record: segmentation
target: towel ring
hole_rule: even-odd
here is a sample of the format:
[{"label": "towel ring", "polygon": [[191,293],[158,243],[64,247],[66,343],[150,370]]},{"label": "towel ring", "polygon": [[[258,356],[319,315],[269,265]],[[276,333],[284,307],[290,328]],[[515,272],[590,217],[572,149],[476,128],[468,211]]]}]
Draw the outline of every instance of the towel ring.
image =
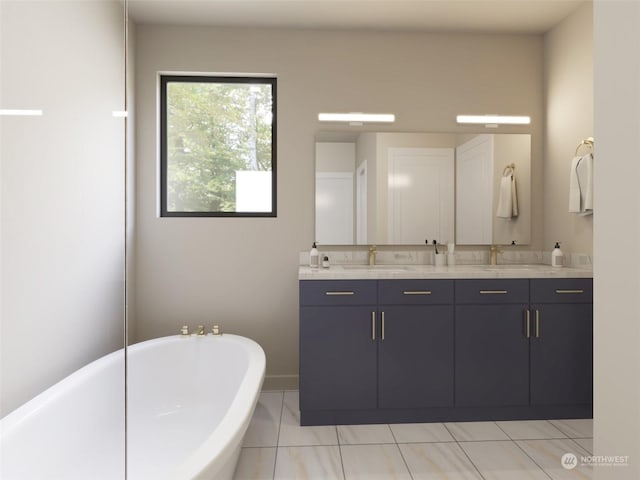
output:
[{"label": "towel ring", "polygon": [[511,169],[511,172],[510,172],[512,175],[515,169],[515,165],[516,164],[512,163],[508,165],[503,169],[502,177],[503,176],[505,176]]},{"label": "towel ring", "polygon": [[575,157],[576,155],[577,157],[581,147],[586,146],[589,150],[589,152],[592,152],[594,147],[594,139],[593,137],[589,137],[586,139],[581,141],[578,145],[575,152]]}]

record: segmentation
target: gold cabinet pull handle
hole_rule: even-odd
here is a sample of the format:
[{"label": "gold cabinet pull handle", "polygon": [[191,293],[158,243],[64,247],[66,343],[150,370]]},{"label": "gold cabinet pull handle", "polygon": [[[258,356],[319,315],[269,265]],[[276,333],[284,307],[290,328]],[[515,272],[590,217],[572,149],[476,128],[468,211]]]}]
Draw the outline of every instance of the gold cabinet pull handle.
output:
[{"label": "gold cabinet pull handle", "polygon": [[432,291],[403,291],[403,294],[406,295],[431,295],[432,293]]},{"label": "gold cabinet pull handle", "polygon": [[531,310],[527,309],[525,311],[526,322],[525,331],[526,338],[529,339],[530,337],[530,311]]},{"label": "gold cabinet pull handle", "polygon": [[540,313],[538,309],[536,309],[535,312],[535,338],[540,338],[539,323],[540,317]]},{"label": "gold cabinet pull handle", "polygon": [[376,329],[375,325],[376,321],[376,315],[375,311],[372,311],[371,314],[371,340],[374,341],[375,341],[376,337]]},{"label": "gold cabinet pull handle", "polygon": [[348,296],[353,295],[356,293],[352,291],[326,291],[325,294],[327,296]]},{"label": "gold cabinet pull handle", "polygon": [[506,294],[509,292],[506,290],[480,290],[479,293],[484,295],[485,294]]},{"label": "gold cabinet pull handle", "polygon": [[385,340],[385,311],[381,312],[381,340]]},{"label": "gold cabinet pull handle", "polygon": [[557,294],[583,294],[585,290],[581,289],[556,289],[555,292]]}]

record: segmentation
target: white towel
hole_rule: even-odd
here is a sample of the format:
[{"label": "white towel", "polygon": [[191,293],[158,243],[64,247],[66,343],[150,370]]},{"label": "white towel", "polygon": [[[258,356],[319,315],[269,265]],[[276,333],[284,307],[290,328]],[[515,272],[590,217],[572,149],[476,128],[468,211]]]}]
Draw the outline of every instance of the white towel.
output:
[{"label": "white towel", "polygon": [[498,203],[496,214],[497,217],[511,219],[518,216],[518,206],[515,176],[512,169],[510,168],[505,169],[505,173],[500,180]]},{"label": "white towel", "polygon": [[577,213],[584,216],[593,214],[593,156],[591,153],[580,157],[575,157],[572,161],[570,175],[569,198],[569,213]]},{"label": "white towel", "polygon": [[582,161],[578,165],[577,170],[577,174],[580,185],[581,211],[581,215],[593,215],[593,154],[589,154],[582,157]]},{"label": "white towel", "polygon": [[580,213],[580,185],[578,180],[577,169],[579,163],[582,157],[574,157],[571,164],[570,176],[569,197],[569,213]]}]

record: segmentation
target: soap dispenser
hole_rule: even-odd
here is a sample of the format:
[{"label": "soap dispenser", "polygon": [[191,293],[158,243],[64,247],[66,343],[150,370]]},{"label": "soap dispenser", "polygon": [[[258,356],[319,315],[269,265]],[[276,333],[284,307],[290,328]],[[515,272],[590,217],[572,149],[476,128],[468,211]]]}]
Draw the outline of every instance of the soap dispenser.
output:
[{"label": "soap dispenser", "polygon": [[310,267],[314,268],[318,268],[319,266],[319,253],[317,247],[316,242],[313,242],[312,249],[310,250],[309,259],[309,263]]},{"label": "soap dispenser", "polygon": [[565,262],[564,261],[564,255],[560,248],[560,243],[556,241],[554,249],[552,252],[551,257],[551,263],[552,267],[563,267]]}]

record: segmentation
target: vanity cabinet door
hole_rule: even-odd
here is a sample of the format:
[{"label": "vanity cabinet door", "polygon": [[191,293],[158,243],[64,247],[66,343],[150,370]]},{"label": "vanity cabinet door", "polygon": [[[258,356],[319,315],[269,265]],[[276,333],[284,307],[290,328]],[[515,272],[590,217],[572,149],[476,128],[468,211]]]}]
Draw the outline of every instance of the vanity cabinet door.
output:
[{"label": "vanity cabinet door", "polygon": [[379,306],[380,328],[380,336],[378,342],[378,398],[379,408],[414,408],[453,405],[453,305],[417,306],[393,306]]},{"label": "vanity cabinet door", "polygon": [[593,324],[592,279],[541,279],[532,281],[531,377],[531,405],[554,405],[591,404],[593,395]]},{"label": "vanity cabinet door", "polygon": [[593,368],[592,347],[593,339],[592,304],[544,304],[533,307],[539,316],[539,329],[532,328],[531,349],[531,405],[549,405],[592,404],[592,384]]},{"label": "vanity cabinet door", "polygon": [[526,330],[526,316],[527,304],[499,304],[497,305],[457,305],[455,312],[455,402],[457,406],[506,406],[527,405],[529,401],[529,341]]},{"label": "vanity cabinet door", "polygon": [[372,409],[376,408],[377,380],[377,343],[374,338],[376,306],[301,306],[300,314],[300,410],[317,410]]}]

